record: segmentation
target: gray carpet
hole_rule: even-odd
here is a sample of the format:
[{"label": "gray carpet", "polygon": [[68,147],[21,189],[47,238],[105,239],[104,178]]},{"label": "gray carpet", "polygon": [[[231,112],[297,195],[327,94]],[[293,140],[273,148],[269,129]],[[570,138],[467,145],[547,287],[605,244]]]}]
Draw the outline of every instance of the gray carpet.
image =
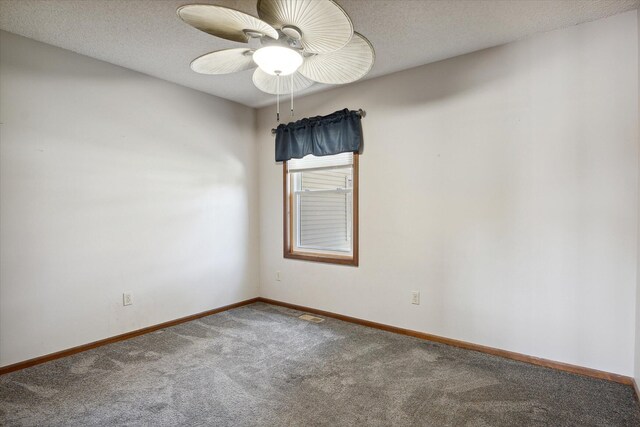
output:
[{"label": "gray carpet", "polygon": [[316,324],[297,319],[298,311],[257,303],[5,375],[0,378],[0,424],[6,426],[105,426],[116,425],[145,426],[347,426],[351,425],[496,426],[551,425],[558,426],[640,426],[640,411],[630,387],[574,375],[368,328],[331,319]]}]

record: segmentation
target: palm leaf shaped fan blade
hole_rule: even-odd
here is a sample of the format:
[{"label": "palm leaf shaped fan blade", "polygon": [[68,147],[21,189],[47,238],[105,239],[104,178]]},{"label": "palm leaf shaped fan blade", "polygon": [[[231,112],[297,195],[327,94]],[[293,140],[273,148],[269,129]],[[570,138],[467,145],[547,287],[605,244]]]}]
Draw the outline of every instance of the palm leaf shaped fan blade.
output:
[{"label": "palm leaf shaped fan blade", "polygon": [[353,26],[350,18],[340,6],[331,0],[258,0],[257,8],[259,17],[266,22],[279,29],[285,34],[298,38],[305,52],[312,53],[326,53],[338,50],[345,46],[353,36]]},{"label": "palm leaf shaped fan blade", "polygon": [[252,69],[256,67],[252,57],[253,51],[247,48],[235,48],[216,51],[201,56],[192,61],[191,65],[191,69],[196,72],[203,74],[227,74]]},{"label": "palm leaf shaped fan blade", "polygon": [[291,93],[293,85],[293,93],[310,87],[314,82],[308,79],[299,73],[296,72],[291,75],[280,77],[268,74],[259,68],[253,73],[253,83],[257,88],[266,93],[274,95]]},{"label": "palm leaf shaped fan blade", "polygon": [[209,5],[193,4],[180,7],[177,11],[178,16],[185,22],[199,30],[207,33],[227,40],[245,43],[249,41],[252,35],[264,35],[274,39],[278,39],[278,32],[271,26],[265,22],[255,17],[239,11],[221,6]]},{"label": "palm leaf shaped fan blade", "polygon": [[346,46],[339,50],[330,53],[314,55],[306,58],[298,71],[304,76],[316,82],[328,84],[344,84],[353,82],[365,76],[372,68],[375,58],[375,52],[370,42],[363,36],[356,32]]}]

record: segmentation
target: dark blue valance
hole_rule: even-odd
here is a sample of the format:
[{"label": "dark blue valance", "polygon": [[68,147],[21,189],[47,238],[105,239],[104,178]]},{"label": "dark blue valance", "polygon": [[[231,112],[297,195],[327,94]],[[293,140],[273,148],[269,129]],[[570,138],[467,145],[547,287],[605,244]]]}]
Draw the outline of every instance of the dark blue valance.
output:
[{"label": "dark blue valance", "polygon": [[331,155],[346,152],[359,152],[362,139],[361,116],[358,111],[351,111],[344,109],[325,116],[319,116],[302,119],[298,121],[286,124],[280,124],[276,130],[276,144],[275,155],[276,161],[284,161],[294,158],[301,158],[309,154],[317,156]]}]

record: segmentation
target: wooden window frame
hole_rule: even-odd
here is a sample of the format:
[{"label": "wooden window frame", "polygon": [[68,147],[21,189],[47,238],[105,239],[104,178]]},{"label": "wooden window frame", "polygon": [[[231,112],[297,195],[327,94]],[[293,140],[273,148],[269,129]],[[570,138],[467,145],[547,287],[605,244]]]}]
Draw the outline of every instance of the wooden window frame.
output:
[{"label": "wooden window frame", "polygon": [[351,256],[347,256],[294,251],[291,236],[293,236],[293,221],[291,217],[293,214],[293,194],[289,189],[290,183],[287,164],[287,161],[283,161],[283,254],[284,258],[353,266],[358,266],[359,262],[359,226],[358,222],[359,214],[359,155],[354,152],[353,159],[353,188],[352,193],[353,201],[352,236],[353,247]]}]

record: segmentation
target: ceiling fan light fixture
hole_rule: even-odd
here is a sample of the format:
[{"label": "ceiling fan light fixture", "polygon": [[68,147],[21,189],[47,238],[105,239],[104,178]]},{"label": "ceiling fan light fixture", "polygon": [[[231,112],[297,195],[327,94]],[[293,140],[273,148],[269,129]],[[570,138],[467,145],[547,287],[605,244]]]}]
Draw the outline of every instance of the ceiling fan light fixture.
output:
[{"label": "ceiling fan light fixture", "polygon": [[271,75],[278,75],[283,76],[293,74],[302,65],[303,61],[302,55],[293,49],[281,46],[267,46],[256,50],[253,54],[253,59],[260,69]]},{"label": "ceiling fan light fixture", "polygon": [[185,5],[177,9],[179,17],[194,28],[224,39],[247,43],[247,47],[218,50],[196,58],[191,64],[193,71],[204,74],[224,74],[257,68],[253,74],[254,85],[261,91],[276,95],[276,120],[280,122],[280,96],[288,94],[290,99],[290,113],[294,116],[293,101],[295,92],[305,89],[317,82],[327,84],[347,84],[363,78],[372,68],[375,58],[373,46],[365,37],[354,31],[353,24],[347,13],[333,0],[257,0],[258,18],[240,11],[221,6],[197,4]]}]

